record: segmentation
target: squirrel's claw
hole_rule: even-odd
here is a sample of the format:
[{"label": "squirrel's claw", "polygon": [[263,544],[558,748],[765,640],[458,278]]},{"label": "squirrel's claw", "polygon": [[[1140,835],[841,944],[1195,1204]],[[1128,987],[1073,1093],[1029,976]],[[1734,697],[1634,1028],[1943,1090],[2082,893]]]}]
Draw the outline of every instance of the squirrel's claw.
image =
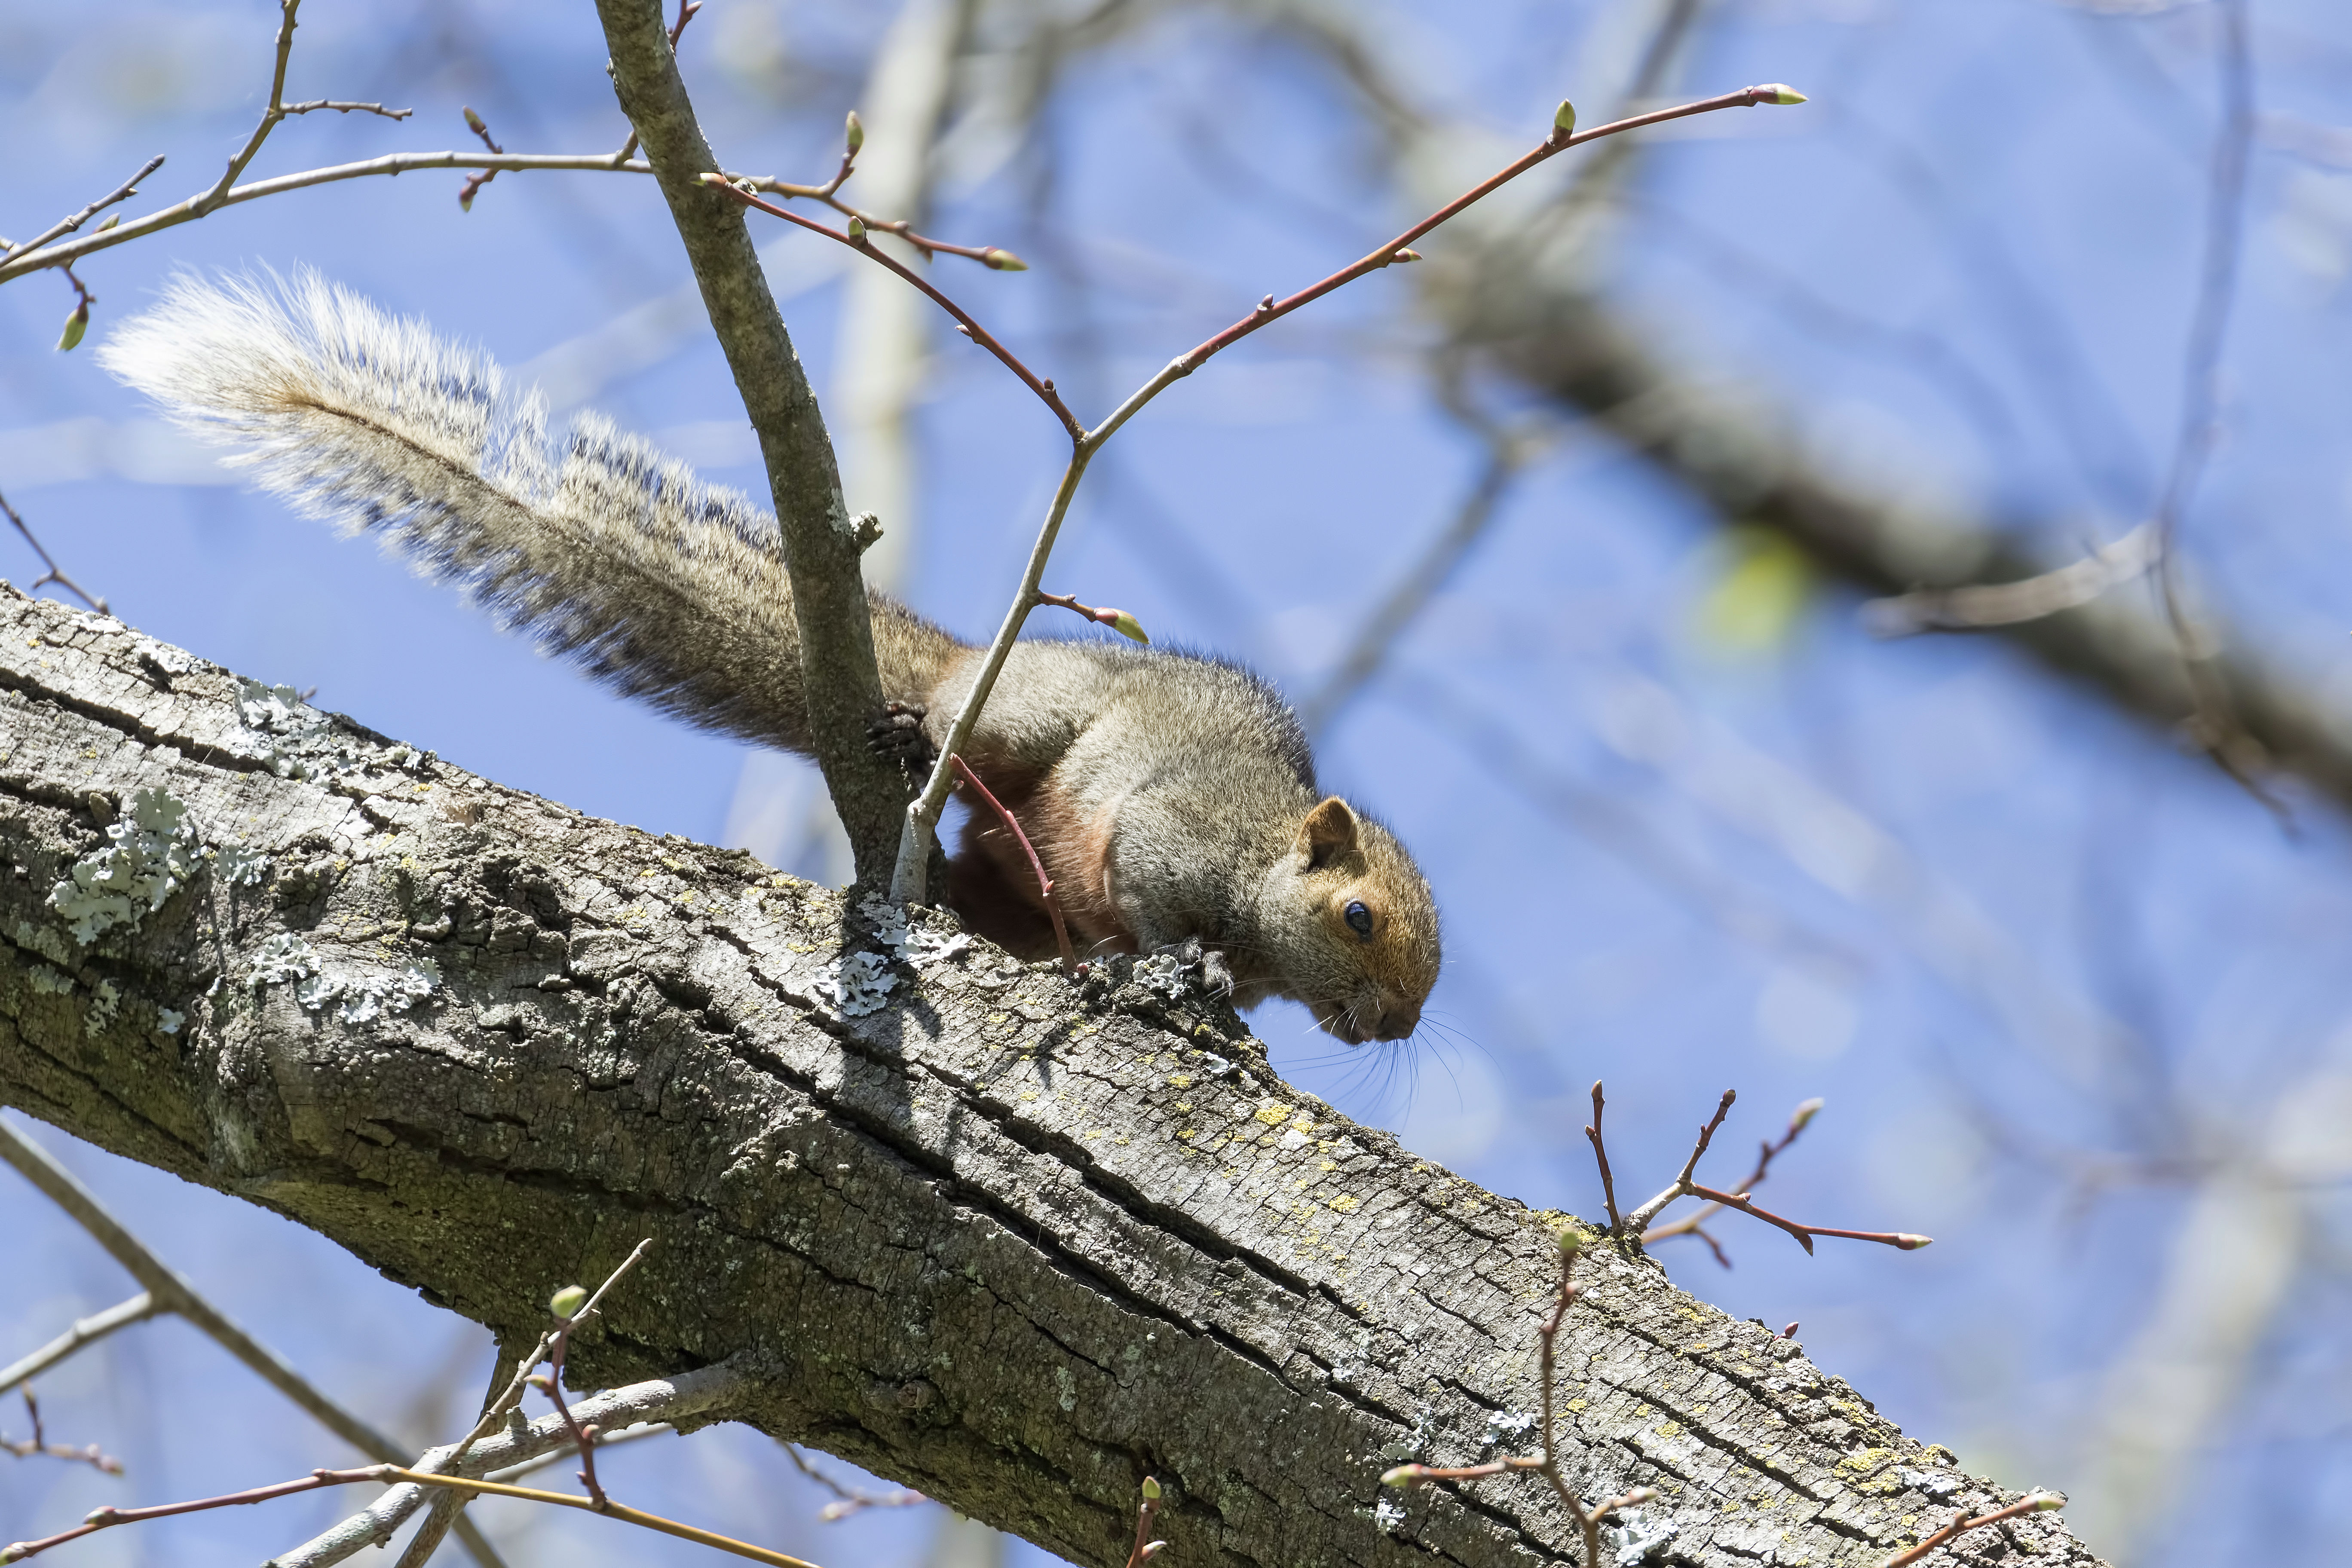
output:
[{"label": "squirrel's claw", "polygon": [[919,704],[893,701],[887,703],[880,717],[867,727],[870,747],[880,757],[902,762],[916,771],[928,771],[936,761],[936,750],[922,726],[928,709]]}]

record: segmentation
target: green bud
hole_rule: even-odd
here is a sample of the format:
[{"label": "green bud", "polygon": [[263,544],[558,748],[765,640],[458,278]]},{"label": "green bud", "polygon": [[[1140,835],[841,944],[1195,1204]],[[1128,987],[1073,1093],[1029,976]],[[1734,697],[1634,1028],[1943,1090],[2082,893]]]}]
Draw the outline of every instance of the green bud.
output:
[{"label": "green bud", "polygon": [[1926,1236],[1904,1233],[1897,1236],[1895,1245],[1902,1250],[1916,1250],[1933,1245],[1933,1238]]},{"label": "green bud", "polygon": [[478,136],[486,133],[487,126],[482,118],[468,106],[463,107],[463,114],[469,130]]},{"label": "green bud", "polygon": [[849,218],[847,225],[847,236],[853,243],[865,244],[866,233],[866,226],[861,219],[854,216]]},{"label": "green bud", "polygon": [[1381,1485],[1393,1488],[1406,1488],[1418,1483],[1425,1474],[1426,1467],[1417,1464],[1409,1464],[1392,1468],[1379,1478]]},{"label": "green bud", "polygon": [[1141,1492],[1144,1499],[1150,1501],[1159,1501],[1162,1496],[1162,1489],[1155,1478],[1146,1477],[1141,1483]]},{"label": "green bud", "polygon": [[992,247],[985,250],[982,258],[985,265],[995,270],[1005,271],[1026,271],[1029,266],[1014,254],[1003,248]]},{"label": "green bud", "polygon": [[847,113],[845,122],[845,137],[846,150],[852,156],[861,150],[865,140],[865,132],[857,113],[853,110]]},{"label": "green bud", "polygon": [[1809,101],[1806,95],[1785,84],[1767,84],[1759,89],[1768,95],[1765,101],[1777,105],[1794,105]]},{"label": "green bud", "polygon": [[1104,612],[1112,618],[1105,622],[1121,635],[1139,644],[1149,645],[1150,638],[1134,616],[1126,611],[1111,610]]},{"label": "green bud", "polygon": [[2063,1508],[2067,1500],[2063,1494],[2043,1491],[2036,1493],[2032,1499],[2037,1511],[2053,1511]]},{"label": "green bud", "polygon": [[586,1302],[589,1293],[581,1286],[572,1285],[556,1291],[548,1302],[550,1312],[557,1318],[568,1320],[573,1317]]},{"label": "green bud", "polygon": [[1399,249],[1392,253],[1391,260],[1400,263],[1412,263],[1423,259],[1421,253],[1409,247]]},{"label": "green bud", "polygon": [[1584,1246],[1584,1238],[1580,1229],[1572,1224],[1560,1226],[1555,1232],[1555,1239],[1560,1254],[1563,1258],[1572,1258],[1581,1251]]},{"label": "green bud", "polygon": [[96,232],[104,233],[117,226],[121,220],[121,214],[114,214],[110,216],[99,225]]},{"label": "green bud", "polygon": [[1824,1100],[1817,1097],[1801,1103],[1791,1114],[1790,1133],[1801,1132],[1821,1110],[1825,1103]]},{"label": "green bud", "polygon": [[89,314],[88,302],[84,301],[78,304],[68,317],[57,347],[60,353],[73,350],[82,340],[89,323]]},{"label": "green bud", "polygon": [[1625,1506],[1635,1507],[1645,1505],[1657,1500],[1660,1495],[1656,1489],[1643,1487],[1635,1489],[1624,1495],[1623,1501]]},{"label": "green bud", "polygon": [[1553,122],[1554,129],[1563,135],[1573,133],[1576,122],[1576,111],[1571,100],[1562,100],[1556,110]]}]

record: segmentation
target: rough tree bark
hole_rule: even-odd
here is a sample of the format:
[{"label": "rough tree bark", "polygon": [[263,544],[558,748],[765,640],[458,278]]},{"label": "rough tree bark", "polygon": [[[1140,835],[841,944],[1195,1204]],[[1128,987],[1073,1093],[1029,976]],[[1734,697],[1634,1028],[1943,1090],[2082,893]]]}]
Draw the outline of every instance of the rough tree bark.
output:
[{"label": "rough tree bark", "polygon": [[[1379,1472],[1409,1456],[1457,1464],[1531,1441],[1537,1326],[1554,1283],[1553,1217],[1484,1192],[1276,1080],[1237,1019],[1169,974],[1119,962],[1079,988],[919,917],[911,931],[733,853],[620,827],[484,782],[98,617],[0,592],[0,1100],[126,1156],[281,1212],[512,1342],[537,1331],[551,1289],[601,1275],[643,1236],[656,1244],[573,1363],[583,1384],[670,1373],[751,1352],[772,1369],[754,1399],[719,1413],[842,1456],[1085,1563],[1119,1563],[1143,1473],[1170,1489],[1162,1526],[1177,1564],[1569,1562],[1573,1534],[1531,1477],[1402,1494],[1402,1510],[1377,1514]],[[1680,1563],[1874,1564],[1962,1508],[2006,1497],[1905,1436],[1791,1344],[1674,1290],[1653,1262],[1595,1247],[1578,1264],[1587,1291],[1562,1338],[1571,1469],[1595,1494],[1650,1483],[1665,1494],[1610,1557]],[[2090,1564],[2053,1515],[1968,1537],[1961,1561]]]}]

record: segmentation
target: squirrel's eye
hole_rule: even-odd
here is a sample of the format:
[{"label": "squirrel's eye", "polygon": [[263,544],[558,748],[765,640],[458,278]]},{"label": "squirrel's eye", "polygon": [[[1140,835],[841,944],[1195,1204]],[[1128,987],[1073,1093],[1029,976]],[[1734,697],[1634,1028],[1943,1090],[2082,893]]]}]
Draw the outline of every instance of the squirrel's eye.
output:
[{"label": "squirrel's eye", "polygon": [[1350,901],[1344,910],[1344,917],[1349,926],[1360,937],[1370,938],[1373,926],[1372,914],[1362,901]]}]

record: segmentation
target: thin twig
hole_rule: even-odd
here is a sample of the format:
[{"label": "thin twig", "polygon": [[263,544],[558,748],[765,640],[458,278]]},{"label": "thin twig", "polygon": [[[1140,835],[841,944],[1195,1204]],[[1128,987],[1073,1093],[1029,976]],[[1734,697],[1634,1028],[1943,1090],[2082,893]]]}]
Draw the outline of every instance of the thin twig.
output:
[{"label": "thin twig", "polygon": [[[908,808],[891,887],[891,899],[901,903],[925,901],[928,862],[934,830],[953,777],[948,760],[965,744],[1039,590],[1042,576],[1072,500],[1094,453],[1160,392],[1244,337],[1365,274],[1398,263],[1419,259],[1409,245],[1496,189],[1569,147],[1653,124],[1724,109],[1804,101],[1793,89],[1774,84],[1754,87],[1570,133],[1559,127],[1573,112],[1563,103],[1551,134],[1528,154],[1356,262],[1279,302],[1267,295],[1256,310],[1173,360],[1092,428],[1074,435],[1074,450],[1055,493],[1006,616],[953,721],[925,790]],[[1060,414],[1060,399],[1008,353],[997,349],[998,355]],[[766,209],[823,233],[834,232],[762,203]],[[924,291],[961,318],[961,310],[919,279]],[[737,199],[754,204],[757,198],[737,190]]]},{"label": "thin twig", "polygon": [[[469,213],[473,201],[481,189],[493,180],[499,171],[492,169],[470,174],[463,184],[459,196],[461,211]],[[505,151],[490,135],[486,122],[470,105],[462,106],[463,116],[468,127],[494,155],[503,155]]]},{"label": "thin twig", "polygon": [[65,574],[18,512],[0,494],[0,510],[43,562],[47,571],[26,588],[28,593],[37,593],[41,587],[54,584],[69,591],[98,613],[103,615],[111,615],[105,600],[88,592]]},{"label": "thin twig", "polygon": [[1604,1102],[1602,1080],[1596,1079],[1591,1092],[1592,1120],[1585,1131],[1595,1154],[1604,1194],[1604,1201],[1612,1235],[1622,1235],[1623,1222],[1617,1205],[1613,1189],[1613,1180],[1605,1148],[1602,1131]]},{"label": "thin twig", "polygon": [[[1908,1233],[1870,1232],[1800,1224],[1756,1206],[1744,1191],[1730,1194],[1696,1182],[1695,1170],[1736,1100],[1736,1090],[1725,1090],[1711,1119],[1701,1129],[1691,1153],[1674,1183],[1624,1217],[1619,1235],[1633,1234],[1650,1240],[1654,1235],[1682,1234],[1682,1226],[1654,1234],[1650,1223],[1670,1204],[1684,1196],[1698,1196],[1719,1207],[1736,1209],[1790,1233],[1810,1255],[1816,1236],[1869,1241],[1913,1251],[1932,1244],[1932,1237]],[[1772,1157],[1790,1144],[1818,1109],[1818,1102],[1807,1102],[1792,1116],[1790,1128],[1778,1145],[1766,1144],[1758,1172],[1749,1178],[1749,1184],[1760,1180]],[[1716,1248],[1717,1259],[1729,1266],[1719,1247]]]},{"label": "thin twig", "polygon": [[1041,897],[1050,915],[1066,973],[1076,973],[1077,963],[1052,879],[1048,876],[1034,847],[1014,815],[1002,804],[959,755],[949,756],[954,771],[995,812],[1027,856],[1040,886]]},{"label": "thin twig", "polygon": [[[330,1431],[370,1457],[397,1463],[408,1457],[402,1446],[329,1398],[274,1353],[247,1333],[142,1244],[51,1153],[0,1120],[0,1157],[58,1205],[169,1310],[185,1319]],[[496,1568],[501,1560],[486,1538],[466,1521],[459,1531],[467,1550],[484,1568]]]},{"label": "thin twig", "polygon": [[2053,1510],[2063,1506],[2065,1500],[2062,1495],[2037,1491],[2005,1508],[1973,1517],[1962,1517],[1911,1548],[1887,1560],[1882,1568],[1905,1568],[1956,1537],[1969,1531],[2033,1512]]},{"label": "thin twig", "polygon": [[2224,772],[2285,822],[2287,808],[2257,777],[2266,760],[2236,716],[2227,687],[2211,667],[2213,647],[2189,615],[2179,564],[2179,542],[2182,521],[2202,479],[2220,433],[2220,373],[2242,251],[2246,174],[2256,119],[2245,0],[2220,0],[2221,46],[2216,54],[2223,116],[2212,155],[2202,272],[2185,354],[2181,416],[2169,469],[2152,521],[2159,595],[2191,699],[2190,736]]},{"label": "thin twig", "polygon": [[1712,1117],[1701,1129],[1691,1154],[1675,1182],[1625,1216],[1625,1232],[1634,1234],[1643,1233],[1659,1213],[1677,1198],[1687,1194],[1696,1163],[1704,1154],[1736,1099],[1736,1089],[1726,1089]]},{"label": "thin twig", "polygon": [[1166,1543],[1150,1541],[1151,1525],[1162,1500],[1162,1489],[1153,1477],[1148,1475],[1142,1479],[1134,1542],[1125,1568],[1139,1568]]},{"label": "thin twig", "polygon": [[503,157],[445,150],[437,153],[397,153],[262,180],[232,188],[215,204],[199,208],[205,198],[199,195],[98,234],[0,259],[0,284],[31,272],[79,260],[82,257],[203,217],[215,209],[297,190],[352,179],[433,169],[496,169],[513,172],[558,170],[651,174],[651,164],[642,159],[615,161],[612,154],[509,154]]},{"label": "thin twig", "polygon": [[21,1391],[32,1430],[28,1440],[9,1440],[0,1435],[0,1447],[19,1458],[42,1457],[88,1464],[106,1474],[120,1476],[124,1471],[121,1461],[106,1454],[95,1442],[79,1447],[47,1443],[37,1399],[29,1385]]},{"label": "thin twig", "polygon": [[780,1568],[816,1568],[806,1561],[608,1500],[600,1504],[580,1497],[469,1478],[430,1473],[387,1463],[350,1469],[316,1469],[307,1478],[199,1500],[133,1509],[101,1508],[92,1511],[79,1526],[40,1540],[14,1542],[0,1551],[0,1564],[16,1563],[104,1529],[175,1515],[263,1502],[311,1490],[352,1484],[398,1482],[509,1498],[589,1511]]},{"label": "thin twig", "polygon": [[[1801,1103],[1793,1111],[1787,1130],[1779,1140],[1761,1142],[1757,1165],[1733,1190],[1746,1195],[1767,1178],[1774,1159],[1790,1148],[1821,1110],[1824,1101],[1817,1097]],[[1727,1270],[1732,1265],[1717,1239],[1702,1228],[1706,1221],[1722,1210],[1722,1205],[1710,1203],[1689,1216],[1643,1232],[1640,1238],[1644,1247],[1678,1235],[1694,1234],[1707,1245],[1717,1262]]]},{"label": "thin twig", "polygon": [[792,1462],[803,1476],[833,1494],[835,1500],[821,1508],[819,1518],[828,1523],[845,1519],[868,1508],[890,1508],[917,1506],[931,1500],[922,1492],[901,1488],[888,1493],[875,1493],[846,1486],[810,1463],[797,1445],[779,1440]]},{"label": "thin twig", "polygon": [[118,1331],[170,1310],[152,1291],[144,1291],[102,1312],[77,1321],[66,1333],[0,1372],[0,1393],[5,1393]]},{"label": "thin twig", "polygon": [[750,188],[754,182],[714,172],[702,174],[703,184],[729,194],[743,205],[781,218],[851,247],[896,273],[950,314],[966,335],[987,350],[1017,376],[1054,414],[1074,443],[1083,444],[1087,438],[1087,431],[1061,398],[1050,379],[1041,378],[959,305],[926,279],[868,241],[863,232],[839,231],[761,198]]},{"label": "thin twig", "polygon": [[1563,1227],[1557,1235],[1560,1277],[1553,1309],[1538,1328],[1542,1451],[1539,1456],[1508,1457],[1477,1466],[1448,1468],[1412,1464],[1394,1468],[1380,1477],[1382,1486],[1407,1487],[1440,1480],[1475,1480],[1520,1470],[1540,1475],[1577,1526],[1582,1542],[1581,1563],[1591,1565],[1600,1563],[1599,1527],[1610,1513],[1653,1500],[1658,1493],[1643,1487],[1589,1507],[1568,1482],[1558,1462],[1561,1450],[1557,1426],[1557,1336],[1580,1292],[1572,1279],[1572,1268],[1583,1242],[1574,1227]]},{"label": "thin twig", "polygon": [[66,234],[73,232],[96,214],[137,194],[137,185],[165,163],[165,155],[158,154],[148,161],[139,171],[111,192],[23,244],[12,247],[0,247],[0,260],[10,260],[31,253]]}]

